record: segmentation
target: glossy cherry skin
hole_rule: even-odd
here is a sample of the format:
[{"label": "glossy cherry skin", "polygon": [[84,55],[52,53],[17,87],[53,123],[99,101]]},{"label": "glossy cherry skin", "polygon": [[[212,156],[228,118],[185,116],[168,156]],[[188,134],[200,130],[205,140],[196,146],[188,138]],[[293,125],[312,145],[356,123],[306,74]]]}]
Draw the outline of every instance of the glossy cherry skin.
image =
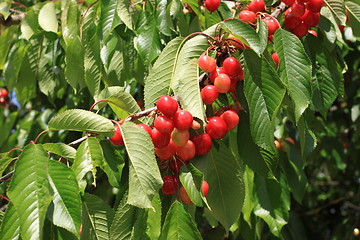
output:
[{"label": "glossy cherry skin", "polygon": [[173,120],[165,116],[159,115],[161,116],[157,116],[154,121],[154,127],[158,130],[163,133],[167,133],[169,134],[173,131],[174,127],[174,125]]},{"label": "glossy cherry skin", "polygon": [[196,149],[196,155],[203,155],[207,153],[211,150],[212,146],[212,140],[208,133],[202,133],[201,134],[193,136],[191,139],[191,140],[194,144]]},{"label": "glossy cherry skin", "polygon": [[192,114],[188,111],[184,110],[178,110],[173,117],[173,119],[174,127],[180,130],[186,130],[190,129],[192,124],[193,118]]},{"label": "glossy cherry skin", "polygon": [[262,20],[266,23],[266,24],[268,28],[268,35],[273,35],[276,31],[276,30],[280,28],[280,25],[276,18],[269,16],[271,17],[267,17]]},{"label": "glossy cherry skin", "polygon": [[296,35],[296,36],[300,38],[301,37],[305,37],[303,36],[307,35],[308,31],[308,28],[302,21],[301,24],[296,28],[292,30],[292,33]]},{"label": "glossy cherry skin", "polygon": [[202,183],[202,189],[201,187],[203,195],[206,197],[208,194],[209,189],[209,185],[204,179]]},{"label": "glossy cherry skin", "polygon": [[211,117],[207,120],[209,120],[205,128],[206,133],[208,133],[211,138],[214,139],[220,139],[224,137],[225,137],[228,128],[225,122],[222,118],[215,116],[213,117]]},{"label": "glossy cherry skin", "polygon": [[318,25],[320,18],[320,13],[318,12],[313,12],[309,10],[306,10],[306,11],[302,17],[301,18],[305,25],[309,27],[314,27]]},{"label": "glossy cherry skin", "polygon": [[147,132],[148,132],[148,133],[151,137],[151,131],[152,131],[151,127],[145,124],[141,124],[143,123],[137,125],[140,126],[142,128]]},{"label": "glossy cherry skin", "polygon": [[219,0],[205,0],[205,7],[211,12],[213,12],[217,10],[220,5],[221,1]]},{"label": "glossy cherry skin", "polygon": [[264,0],[254,0],[247,6],[247,10],[252,11],[255,13],[259,12],[263,12],[265,9],[265,4]]},{"label": "glossy cherry skin", "polygon": [[304,4],[304,3],[299,2],[296,2],[291,6],[291,10],[294,17],[296,17],[300,18],[305,12],[306,8]]},{"label": "glossy cherry skin", "polygon": [[238,18],[241,20],[248,23],[256,23],[257,19],[256,13],[253,12],[248,10],[243,10],[239,13]]},{"label": "glossy cherry skin", "polygon": [[275,51],[272,55],[272,58],[276,65],[277,67],[279,64],[279,58],[277,53]]},{"label": "glossy cherry skin", "polygon": [[155,128],[153,128],[151,132],[151,136],[152,140],[153,143],[156,148],[162,148],[168,145],[170,141],[170,134],[160,132],[160,131]]},{"label": "glossy cherry skin", "polygon": [[214,84],[214,85],[216,89],[219,93],[225,93],[229,91],[231,83],[231,81],[228,75],[226,74],[219,74],[218,77],[216,77]]},{"label": "glossy cherry skin", "polygon": [[315,36],[316,37],[318,37],[318,35],[316,31],[314,30],[310,30],[307,32]]},{"label": "glossy cherry skin", "polygon": [[286,28],[291,30],[297,28],[301,23],[301,19],[294,16],[293,15],[291,11],[291,8],[290,8],[285,11],[285,16],[284,21]]},{"label": "glossy cherry skin", "polygon": [[215,59],[207,55],[201,55],[198,60],[198,66],[205,72],[210,72],[214,71],[216,67],[216,63]]},{"label": "glossy cherry skin", "polygon": [[202,99],[205,104],[211,104],[218,98],[219,94],[214,85],[207,85],[200,91]]},{"label": "glossy cherry skin", "polygon": [[177,149],[175,145],[170,141],[168,145],[163,148],[155,148],[155,153],[160,159],[165,160],[170,159],[175,154],[176,150]]},{"label": "glossy cherry skin", "polygon": [[176,112],[178,109],[178,102],[174,99],[167,95],[164,95],[159,98],[156,104],[157,108],[157,110],[164,114],[166,116],[171,118]]},{"label": "glossy cherry skin", "polygon": [[283,3],[289,6],[293,5],[295,2],[295,0],[281,0]]},{"label": "glossy cherry skin", "polygon": [[4,88],[3,87],[0,91],[0,97],[5,97],[5,99],[8,95],[8,91]]},{"label": "glossy cherry skin", "polygon": [[179,192],[180,197],[183,203],[186,204],[193,204],[193,203],[190,198],[184,187],[180,187]]},{"label": "glossy cherry skin", "polygon": [[176,155],[185,162],[187,163],[190,159],[194,158],[195,154],[196,154],[196,150],[195,145],[191,140],[188,140],[186,144],[180,147],[178,147],[176,151]]},{"label": "glossy cherry skin", "polygon": [[164,195],[171,195],[176,193],[178,186],[178,181],[176,177],[172,175],[165,175],[163,181],[164,182],[162,187],[162,191]]},{"label": "glossy cherry skin", "polygon": [[306,4],[306,8],[310,10],[311,11],[316,12],[320,12],[321,9],[324,3],[324,0],[309,0]]},{"label": "glossy cherry skin", "polygon": [[226,74],[226,72],[222,67],[218,67],[214,70],[216,71],[211,72],[210,75],[210,80],[213,84],[215,82],[216,76],[217,78],[219,74]]},{"label": "glossy cherry skin", "polygon": [[171,139],[173,143],[177,146],[182,146],[186,144],[190,137],[190,134],[188,130],[180,130],[175,128],[171,134]]},{"label": "glossy cherry skin", "polygon": [[230,131],[234,129],[238,124],[240,119],[237,113],[232,110],[228,110],[219,116],[223,119],[227,126],[227,131]]},{"label": "glossy cherry skin", "polygon": [[241,74],[243,70],[239,61],[234,57],[227,57],[223,62],[223,69],[224,69],[226,74],[230,77],[235,77]]},{"label": "glossy cherry skin", "polygon": [[120,129],[117,123],[114,127],[115,129],[114,136],[109,139],[112,144],[115,145],[124,145],[124,142],[122,134]]}]

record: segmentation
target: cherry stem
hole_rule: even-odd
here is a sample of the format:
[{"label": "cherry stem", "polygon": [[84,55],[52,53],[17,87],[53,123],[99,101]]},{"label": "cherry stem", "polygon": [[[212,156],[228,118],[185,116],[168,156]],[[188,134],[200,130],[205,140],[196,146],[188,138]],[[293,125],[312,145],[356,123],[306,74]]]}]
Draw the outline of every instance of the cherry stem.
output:
[{"label": "cherry stem", "polygon": [[243,46],[244,50],[246,47],[246,45],[240,41],[234,40],[236,39],[227,38],[223,40],[226,41],[232,41],[238,43],[238,44]]},{"label": "cherry stem", "polygon": [[47,129],[45,130],[38,134],[38,135],[34,141],[32,141],[33,144],[37,144],[36,143],[41,136],[45,133],[51,130],[49,129]]},{"label": "cherry stem", "polygon": [[[192,33],[184,38],[183,42],[184,42],[190,38],[196,35],[202,35],[207,37],[214,41],[216,40],[215,38],[203,32],[195,32],[193,33]],[[182,43],[181,44],[182,46]]]},{"label": "cherry stem", "polygon": [[14,148],[12,149],[6,153],[9,154],[13,151],[17,150],[18,151],[24,151],[22,149],[18,148]]},{"label": "cherry stem", "polygon": [[277,17],[286,10],[287,6],[285,3],[281,2],[276,8],[272,14],[271,12],[271,16],[275,18],[279,18]]}]

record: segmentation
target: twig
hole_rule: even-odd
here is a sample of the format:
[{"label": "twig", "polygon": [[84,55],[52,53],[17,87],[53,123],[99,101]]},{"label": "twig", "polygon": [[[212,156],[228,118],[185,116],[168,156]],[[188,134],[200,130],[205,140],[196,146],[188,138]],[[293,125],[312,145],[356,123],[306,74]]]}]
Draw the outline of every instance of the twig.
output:
[{"label": "twig", "polygon": [[7,19],[6,20],[2,14],[0,14],[0,25],[8,26],[15,25],[19,24],[25,16],[25,13],[12,9],[9,10],[11,14],[9,15]]},{"label": "twig", "polygon": [[276,8],[272,14],[271,15],[272,17],[277,18],[278,18],[278,16],[286,10],[287,6],[285,3],[281,2]]},{"label": "twig", "polygon": [[157,110],[157,109],[156,105],[155,107],[150,108],[140,112],[129,115],[125,120],[126,121],[133,121],[145,116],[149,115],[152,112]]}]

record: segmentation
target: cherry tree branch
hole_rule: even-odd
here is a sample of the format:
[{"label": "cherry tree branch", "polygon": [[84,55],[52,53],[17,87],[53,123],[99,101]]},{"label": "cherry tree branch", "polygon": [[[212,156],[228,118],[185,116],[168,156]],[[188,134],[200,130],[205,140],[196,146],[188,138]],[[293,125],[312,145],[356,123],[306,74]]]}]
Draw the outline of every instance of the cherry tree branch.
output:
[{"label": "cherry tree branch", "polygon": [[11,13],[6,20],[2,14],[0,14],[0,25],[8,26],[20,24],[20,23],[25,16],[25,13],[23,12],[11,9],[8,11]]},{"label": "cherry tree branch", "polygon": [[287,6],[285,3],[281,2],[271,14],[272,17],[277,18],[278,18],[278,16],[286,10]]}]

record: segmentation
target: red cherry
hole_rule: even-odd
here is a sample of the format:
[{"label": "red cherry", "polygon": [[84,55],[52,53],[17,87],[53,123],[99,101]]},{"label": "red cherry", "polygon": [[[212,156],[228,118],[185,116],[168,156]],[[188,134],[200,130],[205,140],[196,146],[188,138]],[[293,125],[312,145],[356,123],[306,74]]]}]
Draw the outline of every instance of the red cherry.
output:
[{"label": "red cherry", "polygon": [[227,57],[223,62],[223,68],[226,74],[231,77],[235,77],[239,75],[240,75],[243,70],[239,61],[234,57]]},{"label": "red cherry", "polygon": [[294,15],[292,13],[291,8],[290,8],[285,11],[285,17],[284,22],[287,29],[291,30],[297,28],[301,23],[301,19],[299,18],[294,17]]},{"label": "red cherry", "polygon": [[318,12],[313,12],[309,10],[306,10],[306,11],[302,17],[301,18],[301,19],[304,23],[306,25],[309,27],[314,27],[318,25],[320,18],[320,13]]},{"label": "red cherry", "polygon": [[184,162],[177,159],[172,159],[174,160],[170,160],[170,168],[174,174],[178,175],[181,169],[181,168],[184,164]]},{"label": "red cherry", "polygon": [[178,187],[178,181],[176,177],[171,175],[165,175],[163,181],[164,182],[162,187],[162,191],[164,195],[170,195],[175,194]]},{"label": "red cherry", "polygon": [[305,8],[306,10],[304,3],[299,2],[295,2],[291,7],[291,10],[294,17],[296,17],[300,18],[305,12]]},{"label": "red cherry", "polygon": [[265,9],[265,4],[264,0],[254,0],[247,6],[247,10],[255,12],[255,13],[259,12],[263,12]]},{"label": "red cherry", "polygon": [[275,51],[272,55],[272,58],[276,65],[277,67],[279,64],[279,58],[277,53]]},{"label": "red cherry", "polygon": [[170,141],[170,134],[160,132],[160,131],[155,128],[153,128],[151,132],[151,136],[152,140],[153,143],[156,148],[162,148],[168,145]]},{"label": "red cherry", "polygon": [[237,81],[231,81],[230,87],[228,91],[229,92],[236,92]]},{"label": "red cherry", "polygon": [[164,114],[164,115],[168,117],[172,117],[176,112],[178,108],[178,102],[174,99],[167,95],[164,95],[159,98],[156,104],[157,108],[157,110]]},{"label": "red cherry", "polygon": [[145,124],[138,124],[138,126],[139,126],[149,133],[149,135],[151,135],[151,131],[152,131],[151,127]]},{"label": "red cherry", "polygon": [[194,144],[196,149],[196,155],[203,155],[207,153],[211,150],[212,146],[212,141],[210,136],[206,133],[201,133],[201,134],[193,136],[191,139],[191,140]]},{"label": "red cherry", "polygon": [[179,158],[185,162],[186,162],[194,157],[196,152],[195,144],[190,140],[188,140],[186,144],[182,146],[177,148],[176,153]]},{"label": "red cherry", "polygon": [[201,55],[198,60],[198,66],[205,72],[210,72],[214,71],[216,67],[216,63],[215,59],[207,55]]},{"label": "red cherry", "polygon": [[221,1],[219,0],[205,0],[205,5],[207,9],[211,12],[213,12],[217,10],[220,5]]},{"label": "red cherry", "polygon": [[160,159],[165,160],[170,159],[175,154],[176,150],[176,146],[170,141],[168,145],[166,147],[162,148],[155,148],[155,153]]},{"label": "red cherry", "polygon": [[226,72],[222,67],[218,67],[214,70],[216,71],[211,72],[210,75],[210,80],[213,84],[215,81],[216,77],[220,74],[226,74]]},{"label": "red cherry", "polygon": [[208,133],[211,138],[214,139],[220,139],[224,137],[225,137],[228,128],[225,122],[222,118],[215,116],[209,118],[209,122],[207,124],[205,128],[206,133]]},{"label": "red cherry", "polygon": [[316,37],[318,37],[318,35],[316,31],[314,30],[310,30],[307,32],[315,36]]},{"label": "red cherry", "polygon": [[253,12],[248,10],[243,10],[239,13],[238,18],[241,20],[247,23],[256,23],[257,19],[256,13]]},{"label": "red cherry", "polygon": [[237,113],[232,110],[228,110],[219,116],[223,119],[227,126],[227,131],[231,131],[232,130],[238,125],[240,119]]},{"label": "red cherry", "polygon": [[295,2],[295,0],[281,0],[283,3],[289,6],[293,5]]},{"label": "red cherry", "polygon": [[6,106],[6,98],[2,97],[0,97],[0,102],[4,108],[5,104]]},{"label": "red cherry", "polygon": [[175,128],[171,134],[171,138],[174,144],[178,146],[182,146],[186,144],[190,137],[190,134],[188,130],[180,130]]},{"label": "red cherry", "polygon": [[202,188],[201,189],[204,196],[206,197],[208,193],[209,189],[209,185],[204,179],[202,182]]},{"label": "red cherry", "polygon": [[324,0],[309,0],[306,5],[307,6],[305,7],[311,11],[316,12],[320,12],[321,9],[324,3]]},{"label": "red cherry", "polygon": [[296,28],[292,30],[292,33],[296,35],[296,36],[300,38],[301,37],[305,36],[308,32],[308,28],[302,21],[301,24]]},{"label": "red cherry", "polygon": [[344,25],[338,25],[340,32],[343,32],[345,27]]},{"label": "red cherry", "polygon": [[176,128],[180,130],[187,130],[191,128],[192,120],[193,122],[193,117],[189,111],[184,110],[180,110],[176,112],[173,118],[173,122],[175,127]]},{"label": "red cherry", "polygon": [[234,36],[230,34],[229,33],[228,39],[231,39],[227,42],[230,44],[242,50],[246,49],[250,48],[249,47]]},{"label": "red cherry", "polygon": [[224,93],[229,91],[231,83],[231,81],[228,75],[226,74],[219,74],[219,75],[215,80],[214,85],[216,89],[219,93]]},{"label": "red cherry", "polygon": [[193,203],[190,198],[184,187],[180,187],[179,192],[180,197],[183,203],[186,204],[193,204]]},{"label": "red cherry", "polygon": [[154,121],[154,127],[158,130],[163,133],[167,133],[169,134],[173,131],[174,127],[174,123],[173,123],[172,119],[169,118],[165,116],[159,115],[161,116],[157,116]]},{"label": "red cherry", "polygon": [[206,85],[201,91],[201,95],[202,99],[205,104],[211,104],[218,98],[219,94],[214,85]]},{"label": "red cherry", "polygon": [[3,87],[0,91],[0,97],[2,97],[6,98],[8,95],[8,91],[4,88]]},{"label": "red cherry", "polygon": [[115,145],[124,145],[124,142],[122,134],[120,129],[117,123],[114,127],[115,129],[114,136],[109,139],[112,144]]},{"label": "red cherry", "polygon": [[273,16],[269,16],[263,19],[263,20],[266,24],[268,28],[268,35],[273,35],[276,31],[276,30],[280,28],[280,25],[276,18],[272,17]]}]

